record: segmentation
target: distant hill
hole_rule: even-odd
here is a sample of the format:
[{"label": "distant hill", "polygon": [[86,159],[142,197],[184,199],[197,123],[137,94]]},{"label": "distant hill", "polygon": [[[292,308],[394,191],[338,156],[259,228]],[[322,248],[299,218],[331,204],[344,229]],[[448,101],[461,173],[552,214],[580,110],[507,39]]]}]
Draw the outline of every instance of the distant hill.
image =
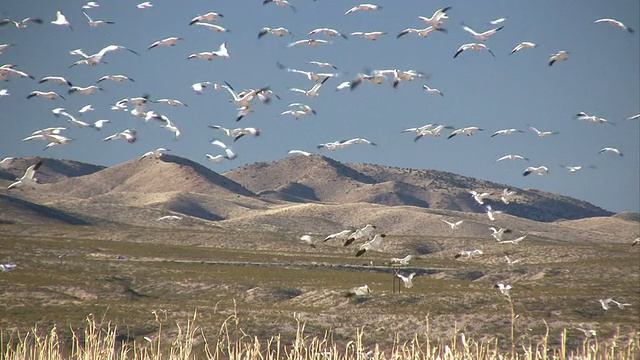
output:
[{"label": "distant hill", "polygon": [[243,166],[223,174],[254,192],[271,198],[286,199],[304,199],[308,201],[337,203],[341,204],[363,202],[394,206],[409,205],[433,209],[480,212],[485,210],[471,198],[469,191],[474,190],[495,194],[486,202],[505,213],[538,221],[551,221],[613,215],[612,213],[589,203],[569,197],[542,191],[511,188],[518,193],[513,202],[508,205],[501,203],[498,196],[507,185],[490,182],[443,171],[406,169],[372,164],[344,164],[320,155],[294,156],[268,163],[257,163]]}]

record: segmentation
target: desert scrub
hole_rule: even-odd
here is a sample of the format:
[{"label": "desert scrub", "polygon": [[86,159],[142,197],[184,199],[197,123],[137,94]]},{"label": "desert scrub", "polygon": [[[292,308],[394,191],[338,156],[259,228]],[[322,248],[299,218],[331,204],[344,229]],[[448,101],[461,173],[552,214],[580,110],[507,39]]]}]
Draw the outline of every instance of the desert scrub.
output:
[{"label": "desert scrub", "polygon": [[[430,330],[429,317],[425,318],[426,328],[425,334],[416,334],[412,339],[400,339],[397,335],[392,347],[385,349],[368,341],[366,328],[357,328],[353,338],[335,341],[331,331],[327,330],[322,336],[309,336],[306,332],[306,324],[294,314],[297,330],[292,341],[284,342],[279,334],[262,338],[252,335],[242,329],[240,320],[235,310],[220,324],[218,333],[206,334],[200,329],[197,310],[183,323],[171,324],[165,311],[156,310],[152,312],[157,326],[154,335],[125,340],[118,327],[109,323],[104,324],[90,315],[86,319],[84,329],[70,329],[71,335],[68,342],[61,341],[58,326],[53,326],[48,332],[43,332],[37,327],[23,334],[16,332],[0,332],[0,353],[2,358],[8,360],[121,360],[134,359],[138,360],[245,359],[295,360],[300,359],[341,359],[348,360],[371,359],[511,359],[535,360],[552,359],[625,359],[634,360],[640,358],[640,333],[625,336],[616,333],[610,338],[600,340],[597,336],[587,337],[577,347],[567,348],[567,330],[562,331],[559,339],[551,341],[548,329],[541,336],[517,339],[512,336],[505,348],[497,338],[475,340],[456,330],[451,338],[435,338]],[[549,346],[550,342],[558,342],[559,346]],[[512,312],[512,324],[516,320]]]}]

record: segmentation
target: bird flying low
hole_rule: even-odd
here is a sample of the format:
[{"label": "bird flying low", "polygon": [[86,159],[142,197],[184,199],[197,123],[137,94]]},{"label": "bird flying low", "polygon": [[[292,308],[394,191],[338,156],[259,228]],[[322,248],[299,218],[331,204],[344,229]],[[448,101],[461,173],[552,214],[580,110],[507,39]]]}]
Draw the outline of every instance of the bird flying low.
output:
[{"label": "bird flying low", "polygon": [[[301,150],[293,149],[288,151],[288,154],[293,155],[299,155],[308,156],[313,155],[309,152],[308,152]],[[326,242],[326,239],[325,240]]]},{"label": "bird flying low", "polygon": [[544,175],[549,173],[549,171],[547,167],[545,166],[539,166],[537,167],[527,167],[523,173],[523,176],[527,176],[530,174]]},{"label": "bird flying low", "polygon": [[491,193],[486,192],[482,193],[478,193],[477,191],[473,190],[468,192],[472,195],[472,197],[478,204],[483,205],[484,203],[484,199],[492,195],[491,194]]},{"label": "bird flying low", "polygon": [[7,189],[10,189],[23,186],[29,186],[33,187],[37,184],[36,171],[42,166],[42,161],[38,161],[37,163],[32,165],[28,167],[22,177],[18,179],[14,182],[9,185]]},{"label": "bird flying low", "polygon": [[366,238],[367,240],[371,238],[371,236],[377,227],[373,225],[369,224],[368,224],[364,227],[351,232],[345,241],[344,246],[348,246],[349,245],[355,241],[361,238]]},{"label": "bird flying low", "polygon": [[310,235],[307,234],[300,237],[299,240],[307,244],[313,248],[316,248],[316,246],[311,235]]},{"label": "bird flying low", "polygon": [[114,134],[103,139],[104,142],[116,139],[122,139],[126,140],[130,143],[134,143],[137,139],[137,131],[134,129],[126,129],[126,130]]},{"label": "bird flying low", "polygon": [[[347,240],[349,237],[354,231],[352,230],[342,230],[340,232],[328,235],[323,241],[327,242],[326,241],[334,239],[343,240]],[[296,150],[291,150],[294,151]]]},{"label": "bird flying low", "polygon": [[409,264],[409,261],[413,259],[415,256],[411,254],[410,254],[408,255],[407,255],[403,258],[391,258],[390,261],[391,264],[397,264],[405,266]]},{"label": "bird flying low", "polygon": [[473,250],[465,250],[461,251],[454,256],[454,258],[458,259],[459,258],[466,255],[468,259],[475,255],[481,255],[485,253],[481,250],[479,249],[475,249]]},{"label": "bird flying low", "polygon": [[450,226],[451,230],[455,230],[460,228],[461,224],[465,221],[464,220],[460,220],[456,222],[450,222],[446,220],[442,219],[440,220]]},{"label": "bird flying low", "polygon": [[354,256],[358,257],[362,256],[365,252],[370,251],[378,251],[380,248],[383,242],[383,240],[386,236],[386,234],[376,234],[372,239],[368,241],[361,245],[359,249]]},{"label": "bird flying low", "polygon": [[405,276],[397,272],[396,271],[395,276],[402,280],[406,288],[412,288],[413,286],[412,280],[416,274],[415,272],[410,273],[409,275]]}]

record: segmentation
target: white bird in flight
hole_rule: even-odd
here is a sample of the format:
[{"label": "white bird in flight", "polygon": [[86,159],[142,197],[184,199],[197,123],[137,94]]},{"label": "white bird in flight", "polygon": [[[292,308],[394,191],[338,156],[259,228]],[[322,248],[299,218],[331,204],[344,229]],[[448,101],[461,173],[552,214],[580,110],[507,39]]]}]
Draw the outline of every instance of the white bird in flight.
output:
[{"label": "white bird in flight", "polygon": [[348,37],[344,34],[343,33],[331,28],[318,28],[311,30],[308,34],[308,36],[311,36],[319,34],[324,34],[330,36],[340,36],[344,38],[344,39],[348,39]]},{"label": "white bird in flight", "polygon": [[299,155],[308,156],[313,155],[309,152],[308,152],[301,150],[293,149],[288,151],[288,154],[293,155]]},{"label": "white bird in flight", "polygon": [[71,25],[67,20],[60,10],[59,9],[56,13],[56,19],[50,22],[52,23],[52,24],[61,26],[65,26],[69,27],[73,32],[73,28]]},{"label": "white bird in flight", "polygon": [[35,97],[39,97],[52,100],[55,100],[59,98],[60,98],[64,100],[66,99],[61,95],[53,91],[45,92],[39,91],[35,90],[37,91],[33,91],[25,98],[29,99]]},{"label": "white bird in flight", "polygon": [[537,44],[536,44],[532,42],[521,42],[511,51],[509,55],[511,55],[515,53],[524,49],[537,47]]},{"label": "white bird in flight", "polygon": [[409,264],[409,261],[413,259],[415,256],[411,254],[409,254],[402,258],[391,258],[390,261],[391,264],[397,264],[405,266]]},{"label": "white bird in flight", "polygon": [[489,227],[489,228],[492,232],[491,236],[498,241],[501,241],[505,233],[509,233],[513,232],[509,229],[507,228],[500,228],[498,229],[494,227]]},{"label": "white bird in flight", "polygon": [[13,24],[16,28],[23,29],[27,27],[28,23],[33,22],[33,23],[42,24],[43,20],[40,18],[30,17],[28,17],[20,21],[17,21],[6,18],[2,20],[0,20],[0,26],[11,24]]},{"label": "white bird in flight", "polygon": [[314,98],[320,95],[319,94],[318,92],[321,87],[329,78],[330,77],[326,77],[325,79],[320,82],[315,84],[311,89],[307,90],[305,90],[297,88],[291,88],[288,90],[295,92],[301,93],[309,97]]},{"label": "white bird in flight", "polygon": [[451,230],[455,230],[460,228],[461,224],[465,221],[464,220],[460,220],[456,222],[450,222],[446,220],[442,219],[440,220],[450,226]]},{"label": "white bird in flight", "polygon": [[282,7],[285,6],[289,6],[295,14],[297,11],[297,10],[291,3],[286,0],[263,0],[263,5],[265,5],[271,3],[275,4]]},{"label": "white bird in flight", "polygon": [[316,47],[318,45],[327,45],[331,43],[330,41],[319,39],[305,39],[296,41],[293,42],[288,44],[287,47],[290,47],[289,48],[301,45],[307,45],[312,47]]},{"label": "white bird in flight", "polygon": [[512,128],[511,129],[507,129],[499,130],[492,134],[491,137],[494,137],[498,135],[509,135],[518,132],[520,133],[524,133],[524,131]]},{"label": "white bird in flight", "polygon": [[374,4],[363,3],[355,6],[351,8],[345,12],[345,16],[353,13],[357,11],[372,11],[381,10],[382,8],[381,6]]},{"label": "white bird in flight", "polygon": [[500,199],[504,204],[508,204],[511,202],[512,198],[516,193],[515,191],[511,191],[507,188],[504,188],[502,192],[500,198]]},{"label": "white bird in flight", "polygon": [[474,190],[471,191],[468,192],[472,195],[472,197],[478,204],[483,205],[484,203],[484,199],[492,195],[488,192],[480,193]]},{"label": "white bird in flight", "polygon": [[362,228],[356,230],[351,232],[343,245],[346,246],[350,245],[350,244],[359,239],[362,238],[370,239],[372,234],[377,228],[376,226],[369,224],[368,224]]},{"label": "white bird in flight", "polygon": [[426,93],[431,94],[437,94],[443,97],[444,97],[444,95],[439,89],[435,88],[431,88],[428,86],[423,84],[423,91],[424,89]]},{"label": "white bird in flight", "polygon": [[164,39],[153,42],[153,43],[147,48],[150,49],[161,46],[175,46],[178,42],[180,40],[184,40],[180,37],[169,37]]},{"label": "white bird in flight", "polygon": [[279,37],[283,37],[285,35],[290,34],[288,35],[293,35],[289,30],[283,27],[272,28],[268,27],[263,27],[258,33],[258,38],[262,38],[263,36],[267,34],[271,34]]},{"label": "white bird in flight", "polygon": [[22,177],[18,179],[14,182],[9,185],[7,189],[10,189],[23,186],[29,186],[33,187],[37,184],[36,171],[42,166],[42,161],[38,161],[37,163],[32,165],[28,167]]},{"label": "white bird in flight", "polygon": [[370,240],[369,240],[360,246],[359,250],[356,252],[355,256],[358,257],[362,256],[362,255],[368,251],[376,251],[380,250],[383,240],[386,236],[386,234],[377,234]]},{"label": "white bird in flight", "polygon": [[313,248],[316,248],[316,246],[311,235],[305,234],[299,238],[299,240],[307,244]]},{"label": "white bird in flight", "polygon": [[491,49],[484,44],[476,43],[468,43],[460,46],[456,52],[453,57],[454,58],[458,57],[461,53],[467,50],[472,50],[476,51],[487,50],[494,58],[495,56]]},{"label": "white bird in flight", "polygon": [[17,267],[17,265],[15,264],[0,264],[0,270],[3,272],[7,272],[11,271]]},{"label": "white bird in flight", "polygon": [[65,84],[69,86],[69,87],[73,86],[72,83],[63,77],[61,76],[46,76],[44,77],[38,81],[38,83],[42,83],[50,81],[59,83],[60,84]]},{"label": "white bird in flight", "polygon": [[221,14],[216,12],[209,12],[203,15],[199,15],[195,17],[190,21],[189,25],[192,25],[199,22],[213,22],[217,21],[218,17],[219,18],[225,17]]},{"label": "white bird in flight", "polygon": [[360,31],[350,33],[351,36],[360,36],[366,39],[374,41],[387,34],[387,32],[380,31],[364,32]]},{"label": "white bird in flight", "polygon": [[211,61],[212,59],[216,57],[220,57],[224,59],[226,59],[230,57],[228,50],[226,46],[226,42],[224,42],[219,46],[218,50],[207,52],[202,52],[190,54],[187,58],[188,59],[198,58],[207,60]]},{"label": "white bird in flight", "polygon": [[464,30],[470,33],[476,40],[481,41],[485,41],[491,36],[503,29],[503,26],[489,30],[485,31],[486,32],[479,33],[475,31],[471,28],[463,23],[462,25]]},{"label": "white bird in flight", "polygon": [[517,238],[516,239],[499,241],[500,244],[512,244],[514,245],[519,243],[523,241],[527,236],[528,235],[524,235]]},{"label": "white bird in flight", "polygon": [[98,20],[94,20],[83,10],[82,12],[88,20],[88,24],[92,27],[97,27],[101,25],[110,24],[115,24],[115,22],[111,21]]},{"label": "white bird in flight", "polygon": [[530,127],[530,129],[534,131],[539,137],[547,137],[549,136],[558,134],[558,132],[546,131],[541,131],[534,127]]},{"label": "white bird in flight", "polygon": [[560,51],[554,54],[553,54],[549,57],[548,64],[550,66],[552,66],[555,62],[560,61],[564,61],[568,60],[569,56],[569,52],[565,51]]},{"label": "white bird in flight", "polygon": [[405,276],[397,272],[396,271],[395,276],[402,280],[406,288],[412,288],[413,286],[412,280],[416,274],[415,272],[410,273],[409,275]]},{"label": "white bird in flight", "polygon": [[137,139],[137,131],[134,129],[126,129],[126,130],[114,134],[103,139],[104,142],[116,139],[122,139],[126,140],[130,143],[134,143]]},{"label": "white bird in flight", "polygon": [[476,127],[466,127],[464,128],[460,128],[453,131],[446,139],[450,139],[455,136],[459,134],[464,134],[468,136],[474,135],[473,134],[477,131],[483,131],[483,129]]},{"label": "white bird in flight", "polygon": [[529,159],[520,155],[514,154],[507,154],[497,159],[496,162],[502,161],[505,160],[522,160],[529,161]]},{"label": "white bird in flight", "polygon": [[148,8],[153,7],[153,5],[150,1],[147,1],[140,3],[135,6],[139,9],[144,9]]},{"label": "white bird in flight", "polygon": [[633,29],[627,26],[623,23],[617,20],[613,19],[606,18],[602,18],[602,19],[595,20],[594,23],[598,24],[599,23],[606,23],[618,28],[625,30],[630,33],[633,33],[634,31]]},{"label": "white bird in flight", "polygon": [[523,176],[527,176],[530,174],[544,175],[549,173],[548,167],[544,166],[540,166],[536,167],[530,166],[532,167],[527,167],[523,173]]},{"label": "white bird in flight", "polygon": [[479,249],[475,249],[473,250],[465,250],[461,251],[454,256],[456,259],[466,255],[468,259],[475,255],[481,255],[485,253],[481,250]]},{"label": "white bird in flight", "polygon": [[419,19],[432,26],[438,27],[442,24],[444,20],[448,19],[446,12],[451,9],[451,6],[450,6],[436,10],[431,17],[429,17],[419,16]]},{"label": "white bird in flight", "polygon": [[493,209],[491,205],[486,205],[485,210],[486,208],[486,213],[488,217],[491,221],[495,221],[495,214],[502,213],[502,211],[494,210]]},{"label": "white bird in flight", "polygon": [[494,288],[498,288],[502,295],[509,295],[509,292],[512,288],[513,287],[509,284],[506,285],[502,283],[498,283],[494,285]]},{"label": "white bird in flight", "polygon": [[623,155],[623,154],[619,149],[611,147],[605,147],[600,150],[599,153],[604,153],[606,152],[614,154],[622,157]]},{"label": "white bird in flight", "polygon": [[165,215],[167,216],[163,216],[157,219],[156,220],[156,221],[171,220],[182,220],[182,217],[174,215]]}]

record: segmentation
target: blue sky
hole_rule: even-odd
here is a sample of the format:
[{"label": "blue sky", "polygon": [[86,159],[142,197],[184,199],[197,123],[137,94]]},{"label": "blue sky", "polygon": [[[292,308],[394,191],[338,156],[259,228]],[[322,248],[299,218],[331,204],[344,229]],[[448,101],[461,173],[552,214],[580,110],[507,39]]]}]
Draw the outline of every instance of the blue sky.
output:
[{"label": "blue sky", "polygon": [[[592,21],[603,17],[614,18],[639,31],[639,1],[567,1],[495,2],[387,0],[372,1],[383,10],[343,14],[358,1],[291,0],[297,11],[259,1],[155,0],[151,9],[137,9],[135,1],[100,1],[100,7],[86,11],[94,18],[116,22],[92,29],[81,12],[82,1],[6,0],[0,8],[2,18],[42,17],[44,24],[30,24],[25,30],[10,26],[0,27],[0,43],[16,44],[0,54],[0,64],[13,64],[37,78],[59,74],[79,86],[93,85],[104,74],[124,74],[136,80],[128,83],[102,82],[103,91],[94,95],[66,94],[66,86],[18,78],[1,83],[12,95],[0,98],[0,157],[44,156],[112,166],[159,147],[171,148],[172,153],[201,163],[220,173],[251,162],[281,160],[291,148],[321,153],[342,162],[363,162],[402,167],[448,171],[514,186],[554,192],[586,200],[611,211],[640,211],[640,123],[624,119],[640,112],[640,35]],[[226,92],[207,89],[202,96],[192,92],[190,85],[199,81],[228,82],[237,89],[270,86],[282,99],[267,105],[255,103],[255,112],[238,123]],[[146,94],[156,98],[175,98],[187,103],[187,108],[152,103],[148,108],[169,117],[183,132],[178,141],[158,124],[108,109],[119,99]],[[402,83],[394,90],[389,82],[380,85],[364,84],[355,90],[333,91],[340,82],[350,80],[365,69],[416,69],[428,73],[428,78]],[[217,137],[231,145],[231,139],[206,126],[212,124],[261,128],[262,136],[242,139],[232,145],[239,158],[219,164],[208,163],[204,155],[222,153],[208,142]],[[306,62],[313,60],[335,63],[341,76],[326,82],[315,100],[289,91],[288,87],[309,88],[314,84],[301,75],[279,70],[276,61],[301,70],[324,71]],[[357,37],[343,38],[316,37],[333,41],[329,46],[287,48],[287,43],[304,38],[316,27],[332,27],[346,34],[356,31],[385,31],[389,34],[374,42]],[[469,137],[440,138],[426,137],[416,143],[400,130],[429,123],[440,123],[456,127],[477,126],[486,130]],[[484,52],[466,52],[452,59],[459,45],[476,41],[459,25],[462,21],[480,32],[491,28],[487,21],[507,16],[503,29],[486,42],[497,57]],[[395,36],[406,27],[426,27],[418,18],[446,6],[452,6],[444,26],[449,31],[422,38],[411,33],[397,40]],[[112,43],[139,51],[140,57],[125,51],[108,53],[105,65],[68,67],[78,58],[67,53],[79,47],[91,54]],[[42,151],[45,143],[19,141],[37,129],[54,126],[67,126],[66,136],[76,139],[72,143]],[[112,122],[101,131],[76,127],[50,112],[58,106],[85,120],[108,119]],[[215,10],[225,16],[216,23],[231,30],[226,34],[187,24],[194,16]],[[379,146],[356,145],[333,152],[315,149],[318,143],[364,136]],[[305,102],[318,112],[299,121],[279,115],[291,102]],[[230,59],[185,60],[190,53],[215,50],[226,40]],[[102,138],[129,127],[139,130],[139,140],[131,145],[123,141],[101,142]],[[262,26],[289,28],[295,36],[256,38]],[[579,110],[616,122],[616,126],[590,123],[572,118]],[[25,99],[32,90],[59,91],[67,100]],[[152,42],[171,36],[184,38],[177,46],[145,50]],[[548,176],[521,176],[528,165],[545,165],[551,170]],[[67,16],[75,31],[50,24],[59,8]],[[570,59],[548,67],[548,56],[560,50],[570,51]],[[533,41],[540,46],[508,56],[512,48],[521,41]],[[492,132],[506,128],[521,128],[525,133],[490,138]],[[511,152],[531,158],[531,162],[494,160]],[[560,133],[548,138],[537,138],[527,125]],[[597,153],[602,147],[619,147],[625,157]],[[445,96],[427,95],[421,88],[423,83],[441,90]],[[581,165],[587,169],[572,175],[558,165]],[[97,109],[80,117],[76,110],[89,103]]]}]

